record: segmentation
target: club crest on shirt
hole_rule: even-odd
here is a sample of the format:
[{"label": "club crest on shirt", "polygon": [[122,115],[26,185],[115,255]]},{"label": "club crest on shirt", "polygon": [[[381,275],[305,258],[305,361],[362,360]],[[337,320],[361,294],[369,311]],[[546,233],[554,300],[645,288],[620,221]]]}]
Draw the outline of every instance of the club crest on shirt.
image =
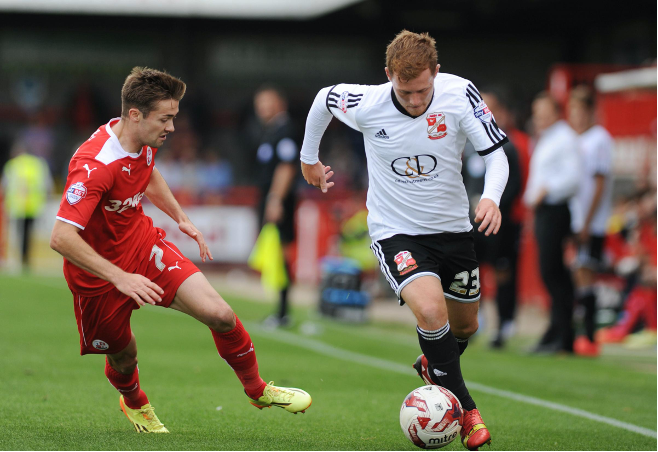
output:
[{"label": "club crest on shirt", "polygon": [[147,151],[146,156],[147,166],[151,166],[150,165],[152,161],[152,150],[150,146],[147,146]]},{"label": "club crest on shirt", "polygon": [[77,203],[86,196],[87,192],[87,188],[85,186],[82,182],[76,182],[70,186],[67,190],[66,194],[66,198],[69,204],[73,205]]},{"label": "club crest on shirt", "polygon": [[434,140],[441,139],[447,135],[447,127],[445,121],[445,114],[441,112],[433,112],[426,115],[428,126],[427,131],[429,139]]},{"label": "club crest on shirt", "polygon": [[474,109],[474,114],[477,119],[484,123],[491,123],[493,116],[486,103],[482,99]]},{"label": "club crest on shirt", "polygon": [[405,250],[406,251],[401,251],[395,255],[394,260],[397,265],[397,268],[401,275],[404,275],[419,267],[418,266],[415,260],[412,256],[410,252]]}]

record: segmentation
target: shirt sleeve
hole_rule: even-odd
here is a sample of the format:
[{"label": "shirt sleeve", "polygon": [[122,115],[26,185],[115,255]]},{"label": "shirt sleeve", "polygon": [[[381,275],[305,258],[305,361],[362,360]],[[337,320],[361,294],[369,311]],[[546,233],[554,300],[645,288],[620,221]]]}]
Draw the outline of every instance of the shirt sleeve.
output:
[{"label": "shirt sleeve", "polygon": [[281,162],[289,163],[295,160],[298,154],[299,150],[297,145],[293,139],[289,137],[283,137],[276,145],[276,150],[277,156]]},{"label": "shirt sleeve", "polygon": [[493,114],[490,110],[473,84],[469,82],[464,88],[463,96],[466,106],[466,112],[460,122],[460,126],[479,154],[484,156],[492,152],[508,142],[507,136],[498,126],[495,121]]},{"label": "shirt sleeve", "polygon": [[484,158],[486,170],[485,173],[485,183],[483,193],[481,199],[486,198],[493,200],[498,205],[500,205],[500,201],[508,179],[509,171],[508,159],[502,149],[498,149],[493,152],[482,157]]},{"label": "shirt sleeve", "polygon": [[327,95],[326,102],[326,106],[332,115],[353,129],[360,131],[357,116],[363,100],[367,93],[369,85],[339,84],[331,88]]},{"label": "shirt sleeve", "polygon": [[71,224],[84,230],[88,222],[99,202],[107,191],[113,186],[113,176],[107,166],[93,159],[78,159],[68,175],[65,189],[56,218],[61,221]]}]

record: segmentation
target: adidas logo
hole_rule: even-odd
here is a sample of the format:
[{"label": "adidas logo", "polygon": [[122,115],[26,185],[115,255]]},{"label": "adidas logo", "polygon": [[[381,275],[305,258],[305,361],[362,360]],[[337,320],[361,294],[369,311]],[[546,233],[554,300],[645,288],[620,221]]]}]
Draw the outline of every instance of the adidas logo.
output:
[{"label": "adidas logo", "polygon": [[390,138],[386,133],[384,129],[381,129],[380,131],[375,134],[375,138],[389,139]]}]

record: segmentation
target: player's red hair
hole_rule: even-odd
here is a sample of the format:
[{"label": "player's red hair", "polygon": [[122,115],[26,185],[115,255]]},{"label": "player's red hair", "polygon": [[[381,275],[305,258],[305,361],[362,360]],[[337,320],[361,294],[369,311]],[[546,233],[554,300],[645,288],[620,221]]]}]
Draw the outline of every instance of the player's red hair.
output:
[{"label": "player's red hair", "polygon": [[156,104],[163,100],[172,100],[180,101],[184,95],[186,90],[186,84],[179,79],[165,72],[143,67],[134,67],[126,79],[122,88],[121,96],[122,100],[122,117],[127,118],[131,108],[136,108],[140,110],[145,117],[154,109]]},{"label": "player's red hair", "polygon": [[406,81],[414,79],[420,75],[425,69],[429,69],[434,75],[437,66],[438,56],[435,40],[427,33],[417,34],[404,29],[393,40],[388,46],[386,52],[386,65],[391,77],[395,74],[402,80]]}]

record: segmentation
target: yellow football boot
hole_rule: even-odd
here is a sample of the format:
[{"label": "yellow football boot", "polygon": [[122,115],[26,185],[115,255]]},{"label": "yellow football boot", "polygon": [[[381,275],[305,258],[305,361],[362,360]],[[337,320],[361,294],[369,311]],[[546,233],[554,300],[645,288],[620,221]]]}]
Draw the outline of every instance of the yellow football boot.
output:
[{"label": "yellow football boot", "polygon": [[308,393],[300,389],[294,388],[278,387],[273,385],[271,381],[265,388],[261,397],[257,399],[253,399],[249,398],[251,404],[260,409],[267,407],[276,406],[284,409],[289,412],[296,414],[298,412],[306,413],[304,412],[312,404],[312,398]]},{"label": "yellow football boot", "polygon": [[124,398],[121,394],[120,399],[120,403],[121,409],[134,426],[137,432],[142,433],[169,433],[165,426],[159,420],[154,411],[154,407],[149,404],[145,404],[139,409],[133,409],[127,406],[124,402]]}]

